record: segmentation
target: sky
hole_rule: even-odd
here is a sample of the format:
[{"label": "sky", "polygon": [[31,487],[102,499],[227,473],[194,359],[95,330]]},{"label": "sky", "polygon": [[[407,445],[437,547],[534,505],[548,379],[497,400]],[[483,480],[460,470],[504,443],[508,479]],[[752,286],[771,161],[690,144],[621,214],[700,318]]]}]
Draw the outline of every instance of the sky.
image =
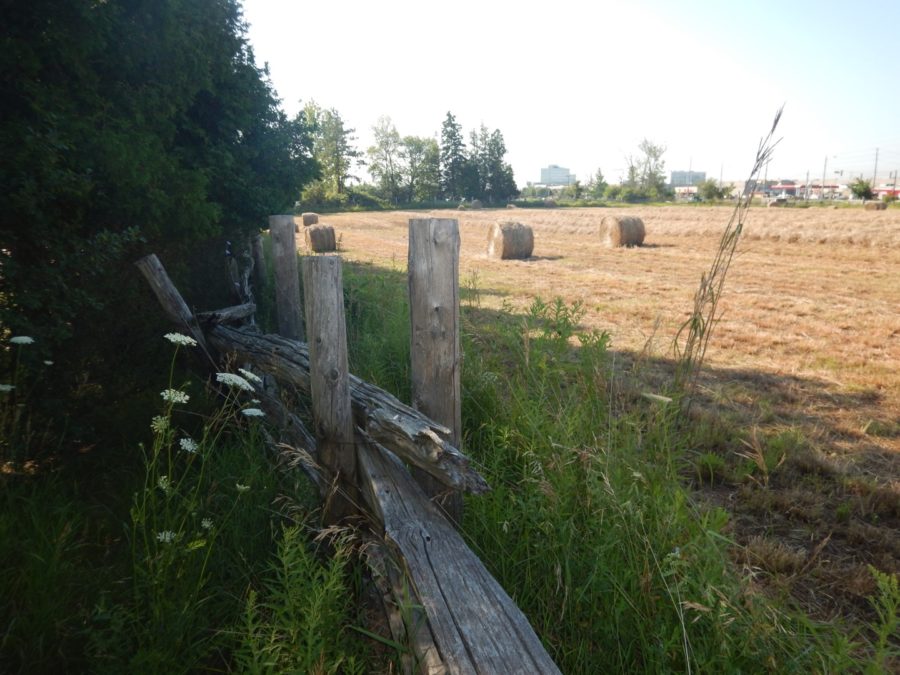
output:
[{"label": "sky", "polygon": [[887,182],[900,163],[900,1],[838,0],[736,3],[720,0],[545,1],[469,0],[356,0],[304,2],[285,0],[244,0],[244,17],[258,65],[268,64],[271,80],[288,115],[294,115],[310,100],[339,111],[347,125],[356,129],[358,147],[364,151],[372,142],[371,128],[382,114],[391,118],[401,135],[436,136],[448,111],[462,124],[465,137],[482,124],[502,132],[518,185],[540,181],[540,168],[553,163],[568,168],[584,183],[600,168],[608,182],[618,182],[642,138],[665,146],[665,172],[689,169],[726,182],[746,179],[761,137],[767,133],[778,107],[786,106],[777,134],[782,138],[766,171],[768,178],[819,179],[871,178],[877,165],[879,182]]}]

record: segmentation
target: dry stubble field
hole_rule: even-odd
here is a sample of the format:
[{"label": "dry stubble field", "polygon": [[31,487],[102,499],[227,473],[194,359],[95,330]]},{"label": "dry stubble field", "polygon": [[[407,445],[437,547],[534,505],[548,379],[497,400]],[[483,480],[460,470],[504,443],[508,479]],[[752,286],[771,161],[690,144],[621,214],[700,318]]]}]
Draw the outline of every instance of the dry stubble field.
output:
[{"label": "dry stubble field", "polygon": [[[699,494],[733,512],[734,536],[744,547],[735,556],[751,575],[788,591],[818,616],[866,614],[864,596],[874,590],[866,564],[900,573],[900,210],[865,212],[860,209],[755,209],[751,210],[721,303],[722,319],[713,336],[703,383],[704,411],[722,426],[739,430],[743,440],[712,434],[707,444],[696,449],[697,456],[714,451],[727,461],[709,481],[698,474],[694,482]],[[611,332],[613,348],[648,382],[665,371],[677,329],[687,319],[700,275],[709,266],[732,208],[671,206],[598,209],[506,210],[358,213],[333,214],[321,220],[335,226],[344,258],[405,271],[408,219],[433,216],[458,218],[461,232],[460,279],[478,286],[482,307],[525,309],[536,296],[584,302],[586,326]],[[534,257],[526,261],[498,261],[484,255],[490,224],[511,219],[530,225],[535,233]],[[596,231],[603,215],[625,214],[643,217],[648,232],[644,248],[608,249],[601,245]],[[766,469],[743,475],[740,465],[758,460]]]}]

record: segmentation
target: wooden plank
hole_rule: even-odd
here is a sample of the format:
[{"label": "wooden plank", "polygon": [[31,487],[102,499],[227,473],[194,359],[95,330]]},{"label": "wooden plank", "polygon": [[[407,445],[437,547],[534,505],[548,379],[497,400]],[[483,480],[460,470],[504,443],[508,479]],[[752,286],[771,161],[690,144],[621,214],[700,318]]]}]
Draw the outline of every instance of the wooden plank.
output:
[{"label": "wooden plank", "polygon": [[[374,440],[387,446],[405,461],[426,471],[449,487],[475,494],[485,493],[489,489],[488,483],[470,466],[470,460],[441,436],[449,433],[449,429],[435,422],[420,412],[402,403],[389,393],[350,374],[350,392],[355,424],[364,429]],[[246,360],[277,379],[293,386],[306,395],[310,395],[308,350],[305,344],[276,335],[265,335],[223,325],[215,325],[208,330],[207,335],[210,343],[224,354],[233,353],[241,360]]]},{"label": "wooden plank", "polygon": [[396,548],[405,561],[410,581],[425,615],[440,661],[449,673],[560,673],[525,616],[452,526],[429,500],[396,457],[375,443],[359,447],[362,494],[374,517],[383,524],[385,536]]},{"label": "wooden plank", "polygon": [[254,303],[246,303],[209,312],[201,312],[197,314],[197,318],[202,325],[211,325],[223,323],[242,323],[255,314],[256,306]]},{"label": "wooden plank", "polygon": [[[457,219],[409,219],[408,280],[410,303],[412,404],[414,408],[450,429],[444,440],[461,449],[460,344],[459,331],[459,261],[460,239]],[[435,498],[453,522],[460,523],[462,519],[462,499],[459,493],[449,492],[445,486],[424,471],[414,470],[413,475],[428,496]]]},{"label": "wooden plank", "polygon": [[319,459],[332,475],[339,489],[326,500],[323,519],[326,524],[340,523],[356,513],[354,504],[359,502],[356,486],[356,453],[349,381],[346,327],[344,314],[342,270],[340,256],[304,256],[302,266],[307,328],[309,336],[309,382]]},{"label": "wooden plank", "polygon": [[135,264],[150,286],[168,317],[174,324],[183,330],[196,340],[207,361],[204,364],[206,368],[215,368],[215,360],[211,354],[205,336],[192,312],[167,273],[161,262],[154,253],[137,260]]},{"label": "wooden plank", "polygon": [[264,253],[262,234],[258,232],[251,235],[250,244],[253,263],[253,282],[256,293],[262,293],[267,285],[267,270],[266,259]]},{"label": "wooden plank", "polygon": [[273,264],[275,279],[276,310],[279,334],[291,339],[304,340],[304,332],[300,302],[299,277],[293,215],[276,215],[268,217],[272,243]]}]

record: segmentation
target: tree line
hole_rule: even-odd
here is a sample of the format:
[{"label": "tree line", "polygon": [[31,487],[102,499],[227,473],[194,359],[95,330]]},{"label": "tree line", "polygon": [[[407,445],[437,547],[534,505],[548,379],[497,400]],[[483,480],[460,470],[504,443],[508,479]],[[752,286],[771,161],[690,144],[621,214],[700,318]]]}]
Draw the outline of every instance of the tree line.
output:
[{"label": "tree line", "polygon": [[[464,140],[462,127],[450,111],[442,123],[439,138],[402,135],[389,116],[381,116],[372,128],[374,142],[364,153],[358,149],[355,129],[349,127],[336,109],[323,107],[311,100],[301,114],[302,121],[311,130],[313,155],[318,165],[319,177],[304,188],[300,201],[306,205],[365,205],[373,200],[393,205],[443,201],[478,200],[492,204],[503,203],[519,194],[512,169],[505,159],[507,151],[502,132],[498,128],[491,131],[484,124],[470,132],[468,146]],[[368,183],[352,171],[366,168],[374,182]]]}]

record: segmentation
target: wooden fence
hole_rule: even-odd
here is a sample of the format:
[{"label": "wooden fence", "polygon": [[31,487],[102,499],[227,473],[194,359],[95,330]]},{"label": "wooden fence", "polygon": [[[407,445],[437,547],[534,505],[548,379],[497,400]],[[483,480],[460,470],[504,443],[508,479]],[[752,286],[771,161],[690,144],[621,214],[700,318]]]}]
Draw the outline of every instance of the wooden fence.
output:
[{"label": "wooden fence", "polygon": [[[365,522],[377,539],[369,549],[368,561],[383,590],[393,638],[411,646],[413,656],[402,664],[404,672],[439,673],[559,673],[524,614],[465,543],[453,524],[462,518],[461,492],[482,493],[490,488],[460,450],[459,231],[456,219],[414,219],[409,221],[409,279],[413,406],[406,406],[390,394],[353,376],[348,370],[341,259],[335,255],[304,256],[298,272],[294,221],[291,216],[274,216],[270,218],[279,335],[263,335],[254,325],[253,283],[265,278],[259,238],[249,243],[245,274],[233,274],[243,302],[237,306],[194,316],[154,255],[137,263],[170,319],[200,343],[205,367],[212,369],[226,362],[237,362],[266,375],[267,388],[257,394],[276,440],[291,447],[324,496],[323,517],[326,523]],[[283,404],[276,387],[294,388],[311,399],[315,433],[310,433],[296,413]],[[303,302],[298,287],[302,271]]]}]

